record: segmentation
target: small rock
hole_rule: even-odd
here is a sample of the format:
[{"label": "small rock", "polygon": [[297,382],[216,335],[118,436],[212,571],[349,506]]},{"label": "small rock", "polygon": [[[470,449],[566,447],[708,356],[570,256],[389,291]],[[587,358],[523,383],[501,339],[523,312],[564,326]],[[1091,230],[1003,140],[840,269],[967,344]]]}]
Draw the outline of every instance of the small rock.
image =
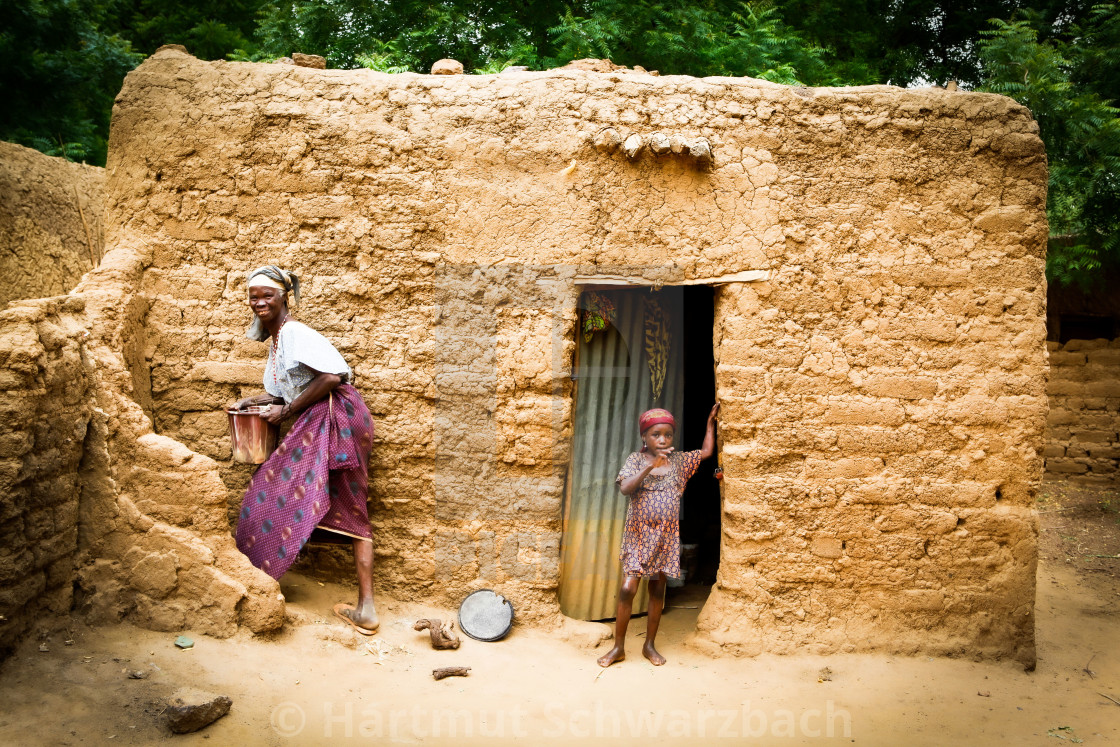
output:
[{"label": "small rock", "polygon": [[431,69],[431,75],[456,75],[463,74],[464,70],[462,63],[452,59],[445,58],[434,63]]},{"label": "small rock", "polygon": [[507,67],[501,71],[502,73],[517,72],[526,72],[530,69],[528,66],[520,65],[515,66],[511,66]]},{"label": "small rock", "polygon": [[142,670],[126,670],[127,676],[130,679],[141,680],[146,679],[150,676],[149,672]]},{"label": "small rock", "polygon": [[272,64],[289,65],[295,65],[294,60],[290,57],[285,56],[275,59]]},{"label": "small rock", "polygon": [[687,141],[682,137],[678,135],[674,135],[669,138],[671,152],[678,155],[687,152],[688,148]]},{"label": "small rock", "polygon": [[706,139],[700,138],[691,143],[689,147],[690,153],[699,163],[706,164],[712,160],[712,152],[710,144]]},{"label": "small rock", "polygon": [[619,132],[615,128],[607,127],[597,133],[592,140],[593,145],[598,151],[609,154],[615,152],[622,144],[623,140]]},{"label": "small rock", "polygon": [[324,57],[319,55],[296,53],[292,53],[291,58],[296,66],[306,67],[316,69],[326,69],[326,61]]},{"label": "small rock", "polygon": [[643,138],[637,134],[632,134],[623,142],[622,150],[627,157],[632,159],[637,157],[641,150],[644,144]]},{"label": "small rock", "polygon": [[207,726],[228,713],[233,702],[228,696],[218,695],[193,688],[181,688],[172,694],[165,711],[169,728],[172,732],[180,734],[197,731]]},{"label": "small rock", "polygon": [[41,652],[49,652],[50,648],[46,642],[39,643],[38,650]]},{"label": "small rock", "polygon": [[655,155],[664,155],[670,152],[671,148],[671,139],[662,133],[658,132],[650,136],[648,147]]},{"label": "small rock", "polygon": [[194,647],[194,641],[190,638],[186,636],[179,636],[174,640],[174,645],[181,649],[189,649]]}]

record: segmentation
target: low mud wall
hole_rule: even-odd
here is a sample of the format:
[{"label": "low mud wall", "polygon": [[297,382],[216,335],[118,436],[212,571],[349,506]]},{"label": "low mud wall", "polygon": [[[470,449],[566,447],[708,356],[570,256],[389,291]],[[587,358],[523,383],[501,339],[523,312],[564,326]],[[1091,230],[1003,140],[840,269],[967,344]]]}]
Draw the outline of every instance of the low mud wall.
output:
[{"label": "low mud wall", "polygon": [[1071,340],[1063,344],[1049,343],[1050,376],[1048,387],[1050,405],[1045,436],[1046,440],[1044,451],[1046,472],[1049,479],[1065,479],[1082,484],[1106,486],[1120,486],[1120,357],[1120,340]]},{"label": "low mud wall", "polygon": [[82,318],[83,302],[64,296],[20,303],[0,312],[0,655],[33,626],[36,617],[66,615],[72,606],[75,555],[78,548],[79,472],[90,415],[90,384],[82,359],[82,342],[86,334]]},{"label": "low mud wall", "polygon": [[104,169],[46,156],[34,150],[10,143],[0,142],[0,308],[12,300],[39,298],[65,294],[75,286],[82,275],[97,264],[103,251],[102,232],[104,221]]},{"label": "low mud wall", "polygon": [[[19,147],[0,143],[0,221],[5,229],[6,293],[19,299],[0,312],[0,658],[22,636],[76,609],[95,621],[115,621],[127,616],[148,627],[170,631],[188,627],[217,635],[230,635],[241,625],[260,631],[276,628],[283,622],[283,603],[276,583],[250,566],[235,549],[223,513],[226,493],[214,465],[176,442],[154,434],[142,404],[151,400],[146,368],[136,366],[147,302],[136,294],[145,254],[124,243],[76,289],[70,289],[98,256],[83,263],[73,232],[82,219],[102,221],[103,172],[53,159]],[[207,502],[207,489],[219,520],[209,523],[195,511]],[[25,299],[44,290],[70,291],[67,295]],[[84,225],[80,248],[100,245],[100,233],[87,245]]]}]

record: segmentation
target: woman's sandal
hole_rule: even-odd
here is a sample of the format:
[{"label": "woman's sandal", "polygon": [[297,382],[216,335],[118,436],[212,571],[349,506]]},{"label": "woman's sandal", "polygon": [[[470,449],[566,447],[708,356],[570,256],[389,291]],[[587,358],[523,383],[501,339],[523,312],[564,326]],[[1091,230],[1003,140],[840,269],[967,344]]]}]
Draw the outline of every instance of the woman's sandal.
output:
[{"label": "woman's sandal", "polygon": [[355,611],[355,607],[347,603],[340,603],[333,606],[333,611],[335,615],[350,625],[356,630],[363,635],[370,636],[374,635],[376,629],[369,629],[361,626],[348,615],[343,612],[343,610]]}]

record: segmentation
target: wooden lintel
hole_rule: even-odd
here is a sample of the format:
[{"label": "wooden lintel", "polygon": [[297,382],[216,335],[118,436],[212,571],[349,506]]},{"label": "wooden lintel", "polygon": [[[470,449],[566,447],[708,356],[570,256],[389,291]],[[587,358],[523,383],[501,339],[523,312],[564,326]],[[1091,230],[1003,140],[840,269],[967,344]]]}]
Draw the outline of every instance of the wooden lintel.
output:
[{"label": "wooden lintel", "polygon": [[691,285],[720,285],[732,283],[767,281],[770,274],[768,270],[754,270],[707,278],[694,278],[665,282],[652,280],[644,277],[613,275],[606,274],[600,275],[580,275],[575,277],[574,282],[579,285],[618,286],[668,286]]}]

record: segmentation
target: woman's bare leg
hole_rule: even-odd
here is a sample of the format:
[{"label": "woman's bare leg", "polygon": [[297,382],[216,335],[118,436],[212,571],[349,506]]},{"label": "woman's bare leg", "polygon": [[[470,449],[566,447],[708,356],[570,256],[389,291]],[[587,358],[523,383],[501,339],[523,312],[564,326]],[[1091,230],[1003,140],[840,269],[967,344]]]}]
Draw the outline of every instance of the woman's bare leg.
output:
[{"label": "woman's bare leg", "polygon": [[655,578],[651,578],[648,583],[649,595],[646,642],[643,647],[643,655],[656,666],[660,666],[666,663],[666,659],[655,650],[655,641],[663,608],[667,584],[667,577],[662,573]]},{"label": "woman's bare leg", "polygon": [[614,637],[615,643],[611,650],[597,660],[598,664],[603,667],[607,667],[625,658],[624,645],[627,628],[632,612],[632,603],[637,591],[640,579],[636,576],[626,576],[622,584],[619,595],[616,617],[615,633]]},{"label": "woman's bare leg", "polygon": [[359,596],[357,605],[354,611],[350,616],[357,624],[366,629],[373,630],[379,626],[379,618],[374,605],[372,588],[373,562],[373,543],[368,540],[354,539],[352,543],[359,589]]}]

